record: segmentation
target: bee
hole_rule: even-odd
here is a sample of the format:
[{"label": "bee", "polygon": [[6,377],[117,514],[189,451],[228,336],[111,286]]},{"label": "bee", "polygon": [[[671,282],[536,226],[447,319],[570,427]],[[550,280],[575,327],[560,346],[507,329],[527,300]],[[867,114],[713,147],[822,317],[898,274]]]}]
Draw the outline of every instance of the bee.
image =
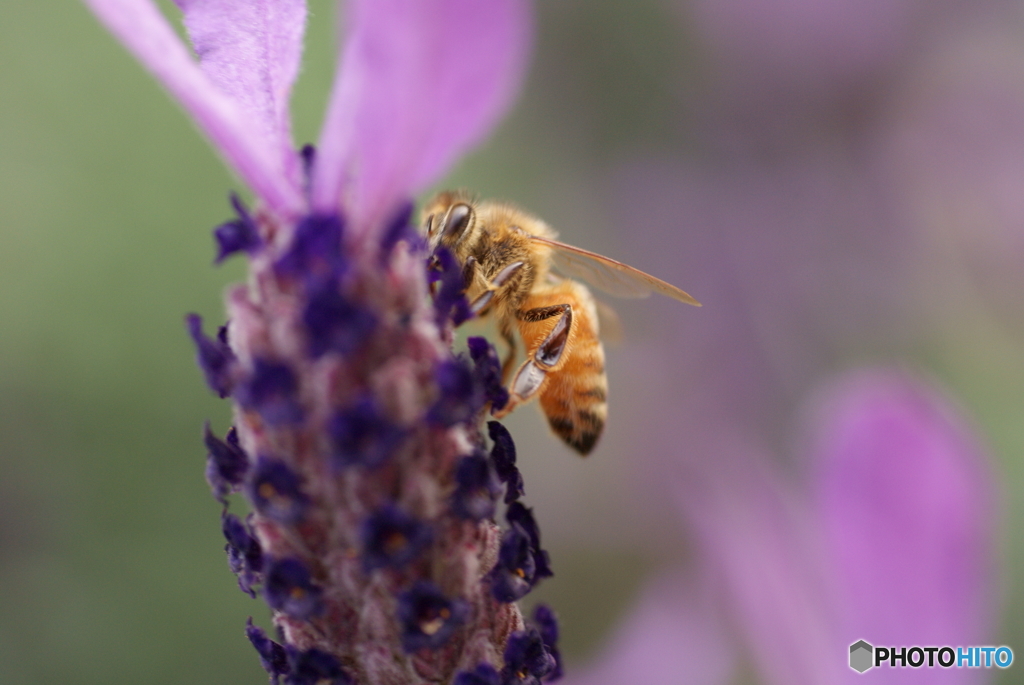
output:
[{"label": "bee", "polygon": [[[623,297],[645,297],[654,291],[697,307],[701,303],[680,289],[618,261],[556,241],[556,234],[545,222],[508,203],[475,200],[465,191],[444,191],[425,204],[422,223],[431,251],[446,247],[461,266],[471,313],[479,318],[492,314],[508,350],[502,366],[503,383],[507,385],[511,399],[501,410],[491,412],[499,419],[536,396],[553,432],[582,456],[591,452],[601,435],[607,418],[607,383],[604,352],[600,338],[598,304],[587,287],[573,279],[581,279],[611,294]],[[525,361],[512,373],[517,351],[516,332],[525,349]]]}]

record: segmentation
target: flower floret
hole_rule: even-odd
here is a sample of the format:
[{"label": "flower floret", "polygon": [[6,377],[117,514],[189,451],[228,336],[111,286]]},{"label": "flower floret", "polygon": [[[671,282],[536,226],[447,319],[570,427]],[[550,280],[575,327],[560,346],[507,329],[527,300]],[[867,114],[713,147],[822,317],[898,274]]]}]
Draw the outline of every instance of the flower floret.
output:
[{"label": "flower floret", "polygon": [[236,193],[232,192],[230,196],[231,203],[236,213],[236,219],[224,223],[214,229],[214,237],[217,244],[217,254],[214,264],[220,264],[230,255],[240,252],[252,253],[262,246],[257,224]]},{"label": "flower floret", "polygon": [[543,679],[549,682],[559,679],[563,676],[563,670],[561,654],[557,647],[559,632],[557,618],[553,610],[547,604],[538,604],[535,608],[533,615],[533,622],[537,628],[545,647],[554,659],[555,664],[551,671]]},{"label": "flower floret", "polygon": [[450,320],[456,327],[473,316],[467,300],[464,294],[466,286],[463,268],[449,250],[443,247],[438,247],[429,261],[431,268],[430,277],[435,289],[434,302],[435,312],[440,323]]},{"label": "flower floret", "polygon": [[367,393],[354,402],[350,407],[335,414],[329,425],[329,432],[333,441],[335,463],[341,467],[360,465],[372,468],[384,464],[406,437],[407,432],[384,416],[373,397]]},{"label": "flower floret", "polygon": [[345,672],[336,658],[327,652],[314,648],[302,652],[289,644],[287,648],[290,672],[285,681],[286,685],[352,685],[353,681]]},{"label": "flower floret", "polygon": [[525,494],[523,477],[516,466],[516,449],[510,433],[503,425],[496,421],[489,421],[487,425],[489,436],[493,443],[490,454],[498,476],[501,481],[507,484],[505,503],[509,504]]},{"label": "flower floret", "polygon": [[474,336],[467,339],[467,345],[474,364],[474,372],[477,382],[483,389],[487,401],[491,403],[492,411],[503,409],[509,400],[509,392],[502,382],[502,366],[494,347],[483,337]]},{"label": "flower floret", "polygon": [[364,521],[361,532],[363,551],[362,555],[364,570],[368,572],[383,567],[401,568],[417,558],[433,539],[432,531],[428,524],[406,513],[393,504],[387,504],[372,514]]},{"label": "flower floret", "polygon": [[443,646],[465,621],[469,613],[469,605],[460,598],[448,599],[433,582],[422,580],[417,582],[409,589],[398,596],[398,617],[402,627],[402,643],[405,651],[411,653],[422,649],[435,650]]},{"label": "flower floret", "polygon": [[280,676],[290,674],[290,667],[287,652],[284,646],[270,639],[262,629],[254,625],[251,616],[247,622],[246,634],[253,646],[259,654],[261,664],[271,677],[271,683],[278,684]]},{"label": "flower floret", "polygon": [[303,411],[297,400],[298,380],[294,372],[287,364],[267,359],[257,358],[254,363],[252,372],[239,386],[235,393],[235,397],[244,408],[257,411],[265,422],[273,426],[297,423],[303,418]]},{"label": "flower floret", "polygon": [[460,458],[455,472],[456,488],[451,499],[451,506],[454,513],[461,518],[477,521],[492,518],[495,512],[495,500],[501,488],[489,459],[483,454],[474,454]]},{"label": "flower floret", "polygon": [[260,457],[254,469],[248,487],[249,497],[257,511],[271,520],[287,525],[292,525],[302,520],[310,503],[310,499],[302,490],[302,477],[287,464],[280,460],[264,457]]},{"label": "flower floret", "polygon": [[472,419],[483,404],[484,400],[482,391],[471,369],[463,359],[456,358],[443,361],[437,365],[434,375],[438,390],[438,398],[426,415],[429,422],[446,427]]},{"label": "flower floret", "polygon": [[207,448],[207,462],[206,477],[215,497],[223,502],[226,495],[236,489],[242,484],[249,467],[249,458],[239,444],[236,428],[230,428],[224,441],[217,438],[210,429],[209,421],[204,428],[204,443]]},{"label": "flower floret", "polygon": [[305,620],[321,613],[323,609],[322,598],[323,590],[313,582],[307,565],[297,558],[288,557],[281,559],[274,559],[269,562],[265,575],[264,594],[267,603],[274,609],[294,618]]},{"label": "flower floret", "polygon": [[202,331],[202,318],[196,314],[188,314],[186,318],[186,325],[196,347],[197,353],[196,360],[202,371],[208,386],[222,398],[226,397],[232,392],[232,369],[236,360],[235,355],[224,340],[219,335],[217,339],[208,338]]},{"label": "flower floret", "polygon": [[536,563],[530,545],[529,536],[519,524],[512,524],[502,537],[498,561],[488,576],[493,596],[500,602],[513,602],[525,596],[533,587],[536,575]]},{"label": "flower floret", "polygon": [[502,685],[536,685],[555,668],[555,658],[547,651],[538,629],[530,628],[524,631],[517,631],[510,636],[504,653],[505,665],[502,671]]},{"label": "flower floret", "polygon": [[506,512],[506,518],[509,523],[520,525],[529,536],[531,549],[536,561],[538,579],[553,576],[553,571],[551,570],[548,553],[540,547],[540,531],[531,509],[526,507],[519,501],[511,503]]},{"label": "flower floret", "polygon": [[335,278],[325,277],[310,284],[308,300],[303,312],[303,321],[309,337],[309,353],[315,359],[329,352],[336,352],[346,356],[358,351],[376,329],[377,317],[373,312],[343,295]]},{"label": "flower floret", "polygon": [[240,589],[251,596],[255,597],[253,586],[262,582],[263,556],[262,550],[258,541],[252,533],[248,525],[242,522],[237,516],[223,512],[222,517],[222,531],[227,543],[225,547],[230,568],[237,576]]},{"label": "flower floret", "polygon": [[344,275],[349,268],[342,249],[342,239],[345,224],[343,218],[336,213],[310,214],[301,219],[296,225],[289,250],[274,264],[278,274],[304,280],[329,277],[337,278]]}]

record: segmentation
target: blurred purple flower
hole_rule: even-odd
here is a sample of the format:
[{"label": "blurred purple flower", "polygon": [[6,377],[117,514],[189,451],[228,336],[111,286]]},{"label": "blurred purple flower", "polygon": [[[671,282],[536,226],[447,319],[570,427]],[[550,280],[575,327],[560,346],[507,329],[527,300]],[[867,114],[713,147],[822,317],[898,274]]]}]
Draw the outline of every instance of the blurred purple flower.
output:
[{"label": "blurred purple flower", "polygon": [[[307,11],[304,0],[176,0],[199,61],[195,61],[152,0],[85,0],[98,17],[173,94],[258,199],[252,211],[232,195],[235,219],[216,228],[217,260],[242,252],[251,260],[249,282],[228,291],[229,325],[216,341],[203,336],[198,316],[187,320],[211,387],[235,401],[232,450],[208,437],[215,496],[244,491],[256,512],[245,522],[224,513],[229,559],[247,593],[257,587],[274,612],[282,645],[251,624],[248,633],[273,682],[392,683],[449,681],[458,673],[490,673],[506,667],[510,641],[527,627],[517,605],[493,600],[488,575],[498,558],[502,535],[491,507],[469,506],[458,488],[481,486],[492,500],[498,493],[493,464],[483,464],[487,482],[460,482],[458,465],[470,454],[487,455],[479,414],[490,378],[451,356],[451,301],[441,317],[429,301],[426,262],[412,217],[411,196],[436,180],[453,161],[490,130],[509,103],[524,73],[529,40],[528,0],[351,0],[346,5],[348,27],[318,147],[294,150],[288,100],[299,66]],[[556,647],[539,641],[528,649],[532,672],[541,673]],[[528,547],[550,576],[535,520],[529,515]],[[485,341],[476,345],[474,356],[486,361],[494,354]]]},{"label": "blurred purple flower", "polygon": [[[932,388],[900,371],[883,369],[853,372],[813,399],[803,487],[795,487],[771,467],[772,461],[737,439],[724,438],[700,451],[704,464],[691,463],[676,476],[678,504],[698,546],[702,574],[697,578],[672,573],[652,583],[592,671],[568,679],[570,684],[595,685],[632,680],[669,683],[684,669],[694,683],[730,683],[737,649],[750,653],[762,682],[789,685],[859,682],[847,663],[849,645],[860,639],[883,645],[988,645],[994,628],[997,581],[994,543],[995,487],[985,454],[948,401]],[[870,675],[881,682],[983,682],[992,674],[970,669],[881,670]],[[727,624],[738,627],[734,636],[723,628]]]},{"label": "blurred purple flower", "polygon": [[985,453],[955,407],[929,387],[905,375],[868,370],[845,379],[821,399],[811,441],[811,487],[823,529],[822,538],[836,586],[843,589],[837,601],[842,638],[855,635],[871,636],[882,644],[988,644],[997,618],[994,610],[998,592],[994,547],[998,494]]}]

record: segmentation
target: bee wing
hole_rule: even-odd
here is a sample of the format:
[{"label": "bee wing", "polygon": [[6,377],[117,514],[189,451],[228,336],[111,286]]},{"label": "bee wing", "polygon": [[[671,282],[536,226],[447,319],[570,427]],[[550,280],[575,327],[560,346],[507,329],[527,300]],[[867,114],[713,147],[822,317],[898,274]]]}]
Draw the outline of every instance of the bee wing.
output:
[{"label": "bee wing", "polygon": [[697,300],[682,290],[635,268],[618,261],[587,250],[536,235],[530,235],[530,239],[548,246],[553,250],[553,260],[556,267],[567,276],[580,279],[610,294],[625,298],[644,298],[655,292],[687,304],[701,306]]},{"label": "bee wing", "polygon": [[597,312],[600,335],[602,342],[610,343],[613,347],[621,344],[624,338],[624,330],[620,317],[613,307],[598,298],[594,298],[595,307]]}]

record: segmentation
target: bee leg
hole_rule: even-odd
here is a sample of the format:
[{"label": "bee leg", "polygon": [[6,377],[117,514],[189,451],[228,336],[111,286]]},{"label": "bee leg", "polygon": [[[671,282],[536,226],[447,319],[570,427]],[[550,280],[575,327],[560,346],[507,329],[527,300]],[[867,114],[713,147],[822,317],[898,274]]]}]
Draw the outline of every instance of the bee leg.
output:
[{"label": "bee leg", "polygon": [[495,293],[504,286],[509,283],[513,276],[524,266],[524,262],[518,261],[508,265],[499,272],[491,281],[488,285],[487,289],[470,303],[470,310],[474,316],[479,316],[485,313],[487,309],[492,303]]},{"label": "bee leg", "polygon": [[474,256],[469,256],[466,260],[463,266],[463,287],[468,290],[473,284],[476,279],[478,271],[478,261]]},{"label": "bee leg", "polygon": [[502,385],[508,384],[516,354],[517,348],[515,339],[510,321],[506,319],[502,318],[499,324],[499,332],[502,338],[508,346],[508,351],[505,358],[502,363]]},{"label": "bee leg", "polygon": [[509,388],[510,400],[502,410],[492,414],[498,419],[511,412],[515,406],[530,400],[539,392],[548,373],[558,365],[567,346],[572,325],[573,310],[570,304],[561,304],[528,310],[517,314],[519,318],[526,321],[535,322],[560,315],[559,319],[530,358],[521,365]]}]

